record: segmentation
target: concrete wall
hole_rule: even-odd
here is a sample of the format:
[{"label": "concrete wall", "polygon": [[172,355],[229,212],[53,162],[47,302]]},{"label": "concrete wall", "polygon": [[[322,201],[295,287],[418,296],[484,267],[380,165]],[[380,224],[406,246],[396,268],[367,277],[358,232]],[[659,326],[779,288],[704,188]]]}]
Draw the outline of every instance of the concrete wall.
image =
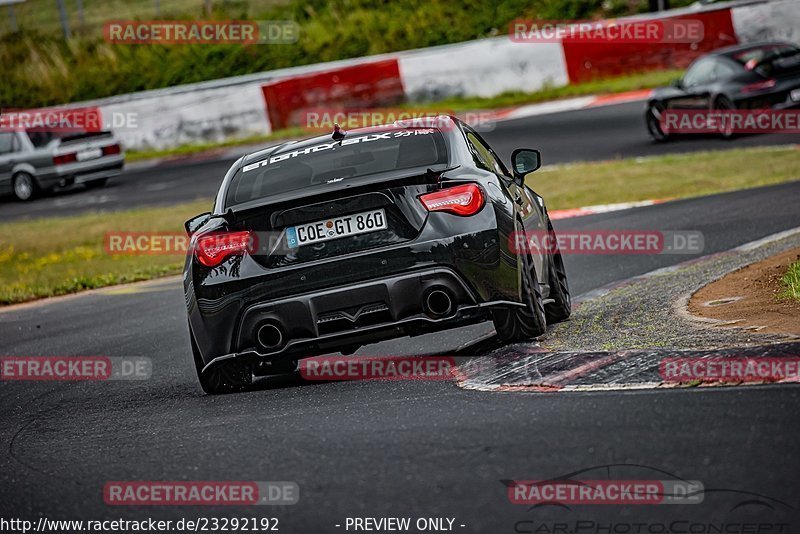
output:
[{"label": "concrete wall", "polygon": [[[376,79],[364,83],[400,85],[405,98],[412,101],[432,100],[450,96],[489,97],[510,91],[534,91],[546,86],[563,86],[594,75],[607,75],[653,67],[683,66],[706,50],[727,44],[772,39],[800,42],[800,0],[774,0],[747,4],[732,3],[698,11],[686,9],[658,14],[660,18],[701,18],[710,30],[701,44],[659,47],[632,45],[611,49],[579,47],[558,42],[533,44],[516,42],[505,36],[431,48],[287,69],[115,97],[74,105],[68,107],[98,106],[105,118],[133,116],[137,123],[113,128],[129,149],[164,149],[188,143],[211,142],[269,133],[272,128],[270,117],[292,117],[300,103],[313,101],[315,106],[342,105],[347,100],[336,84],[336,79],[355,68],[362,73],[375,65]],[[279,98],[281,92],[269,89],[282,86],[300,88],[309,93],[291,99]],[[381,80],[387,63],[395,62],[399,80]],[[380,92],[361,89],[362,93],[387,96]],[[361,98],[359,106],[370,106],[369,98]],[[587,52],[597,57],[586,59]]]}]

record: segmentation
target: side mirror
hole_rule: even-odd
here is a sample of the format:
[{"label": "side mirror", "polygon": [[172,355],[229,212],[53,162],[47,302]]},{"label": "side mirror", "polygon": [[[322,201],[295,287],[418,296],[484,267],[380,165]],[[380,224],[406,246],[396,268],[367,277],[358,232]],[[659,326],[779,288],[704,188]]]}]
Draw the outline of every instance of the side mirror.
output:
[{"label": "side mirror", "polygon": [[211,212],[205,212],[190,219],[185,222],[184,225],[186,231],[189,236],[191,236],[203,225],[209,220],[211,216]]},{"label": "side mirror", "polygon": [[682,78],[678,78],[678,79],[673,80],[670,85],[673,87],[678,88],[683,88],[683,83]]},{"label": "side mirror", "polygon": [[539,150],[527,149],[516,149],[512,154],[512,165],[515,183],[520,186],[524,185],[524,180],[526,175],[539,169],[541,165],[541,156]]}]

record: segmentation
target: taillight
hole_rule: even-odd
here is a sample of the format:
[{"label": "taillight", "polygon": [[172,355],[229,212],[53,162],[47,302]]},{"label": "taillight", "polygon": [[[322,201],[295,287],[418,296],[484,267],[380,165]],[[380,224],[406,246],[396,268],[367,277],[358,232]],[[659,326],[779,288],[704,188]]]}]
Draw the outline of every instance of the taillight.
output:
[{"label": "taillight", "polygon": [[764,90],[772,88],[776,85],[776,80],[771,79],[764,81],[746,85],[742,87],[742,92],[747,93],[755,92]]},{"label": "taillight", "polygon": [[120,145],[116,144],[112,145],[102,147],[102,152],[104,156],[120,154],[121,153],[121,149]]},{"label": "taillight", "polygon": [[421,195],[419,198],[428,211],[443,211],[462,216],[470,216],[480,211],[484,205],[485,201],[483,193],[480,187],[474,184],[464,184]]},{"label": "taillight", "polygon": [[53,160],[55,165],[62,165],[75,162],[77,161],[77,153],[70,153],[54,156]]},{"label": "taillight", "polygon": [[213,267],[220,264],[226,257],[236,254],[241,254],[254,249],[253,241],[255,235],[248,231],[238,231],[240,232],[220,233],[215,233],[199,237],[194,248],[196,257],[200,263],[208,267]]}]

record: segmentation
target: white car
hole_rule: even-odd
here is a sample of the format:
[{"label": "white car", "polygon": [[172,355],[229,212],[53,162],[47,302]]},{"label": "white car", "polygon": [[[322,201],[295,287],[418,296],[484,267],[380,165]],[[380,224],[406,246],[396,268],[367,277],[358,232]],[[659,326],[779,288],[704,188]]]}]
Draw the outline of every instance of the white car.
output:
[{"label": "white car", "polygon": [[0,131],[0,194],[13,193],[18,200],[26,201],[43,192],[77,183],[83,183],[88,187],[103,187],[109,178],[120,174],[124,165],[124,152],[118,140],[109,131],[57,133],[34,131]]}]

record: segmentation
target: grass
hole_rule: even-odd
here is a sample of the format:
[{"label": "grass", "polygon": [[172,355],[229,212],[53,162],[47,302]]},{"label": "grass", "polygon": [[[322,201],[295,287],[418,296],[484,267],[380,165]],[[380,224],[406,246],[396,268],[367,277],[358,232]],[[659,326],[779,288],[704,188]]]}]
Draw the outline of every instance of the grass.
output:
[{"label": "grass", "polygon": [[[78,3],[74,0],[64,0],[71,32],[80,35],[102,35],[104,21],[113,20],[126,20],[186,17],[199,18],[206,16],[205,0],[84,0],[83,21],[78,10]],[[18,28],[32,28],[61,35],[62,29],[56,0],[27,0],[23,3],[13,6]],[[263,11],[288,2],[277,0],[247,0],[248,8],[254,11]],[[240,9],[242,2],[224,2],[219,6],[215,6],[213,2],[209,2],[217,13],[233,14]],[[3,12],[6,25],[10,24],[7,18],[7,12]]]},{"label": "grass", "polygon": [[[665,85],[679,77],[683,71],[675,70],[667,70],[633,74],[612,78],[581,83],[557,88],[547,88],[539,91],[527,93],[521,92],[511,92],[488,98],[451,98],[438,102],[432,102],[402,105],[399,109],[422,111],[459,112],[477,110],[485,110],[554,100],[562,98],[600,94],[611,94],[650,88]],[[266,135],[226,141],[222,143],[204,143],[188,144],[165,150],[131,150],[126,153],[127,161],[137,161],[146,159],[188,155],[216,149],[311,135],[315,130],[296,127],[276,131]]]},{"label": "grass", "polygon": [[[65,0],[74,32],[73,38],[64,39],[60,30],[55,0],[29,0],[16,7],[19,31],[0,35],[0,108],[28,108],[61,104],[289,67],[453,43],[507,34],[509,22],[519,18],[561,20],[622,16],[647,10],[647,0],[467,0],[456,2],[445,0],[239,0],[209,0],[211,14],[205,12],[206,0],[161,0],[161,19],[270,20],[293,20],[299,25],[299,39],[295,44],[239,46],[235,44],[135,45],[109,43],[102,36],[102,22],[111,19],[149,20],[156,17],[154,0],[84,0],[86,25],[81,31],[76,14],[76,0]],[[671,5],[678,7],[693,0],[674,0]],[[0,6],[0,21],[7,20],[5,10]],[[0,23],[0,33],[9,27]]]},{"label": "grass", "polygon": [[800,302],[800,262],[794,262],[781,279],[781,281],[785,287],[785,290],[781,293],[781,297],[790,298]]},{"label": "grass", "polygon": [[[0,225],[0,304],[9,304],[116,284],[155,278],[182,272],[183,255],[109,255],[104,250],[105,232],[171,232],[182,234],[184,221],[195,214],[209,210],[211,199],[178,205],[11,222]],[[529,184],[546,198],[550,209],[577,207],[595,204],[662,198],[688,197],[788,181],[800,178],[800,151],[795,146],[776,149],[760,148],[593,163],[581,163],[545,168],[529,177]],[[800,275],[800,265],[794,264],[789,285],[797,299]]]},{"label": "grass", "polygon": [[[438,33],[475,32],[489,32],[485,27],[502,26],[517,16],[522,17],[537,15],[545,19],[578,19],[592,15],[611,17],[646,11],[648,4],[646,0],[540,0],[525,1],[499,0],[494,7],[474,1],[466,0],[463,15],[445,1],[421,2],[399,2],[397,7],[376,1],[341,1],[244,0],[84,0],[82,19],[77,0],[64,0],[71,33],[86,36],[102,35],[103,23],[109,20],[190,19],[209,17],[222,18],[253,17],[271,13],[288,14],[323,22],[338,18],[340,22],[367,22],[371,14],[374,25],[385,25],[385,11],[395,15],[405,14],[411,18],[417,31],[425,31],[427,23],[438,22],[423,15],[447,15],[450,22],[462,22],[463,29],[441,26]],[[18,27],[61,35],[62,29],[56,0],[27,0],[12,7]],[[11,31],[10,12],[3,5],[0,32]],[[673,7],[689,4],[694,0],[672,0]],[[389,28],[404,29],[409,21],[400,21]],[[434,4],[433,9],[423,4]]]},{"label": "grass", "polygon": [[161,277],[181,272],[184,258],[180,255],[158,255],[140,256],[107,254],[104,249],[104,235],[110,231],[166,232],[183,233],[183,222],[190,217],[210,209],[211,201],[202,201],[167,207],[139,209],[110,213],[102,212],[69,217],[58,217],[0,224],[0,304],[10,304],[100,287]]},{"label": "grass", "polygon": [[777,148],[767,147],[702,152],[600,162],[582,163],[546,167],[529,176],[526,183],[546,199],[549,210],[601,204],[653,199],[669,199],[691,197],[766,185],[800,179],[800,149],[791,145]]}]

